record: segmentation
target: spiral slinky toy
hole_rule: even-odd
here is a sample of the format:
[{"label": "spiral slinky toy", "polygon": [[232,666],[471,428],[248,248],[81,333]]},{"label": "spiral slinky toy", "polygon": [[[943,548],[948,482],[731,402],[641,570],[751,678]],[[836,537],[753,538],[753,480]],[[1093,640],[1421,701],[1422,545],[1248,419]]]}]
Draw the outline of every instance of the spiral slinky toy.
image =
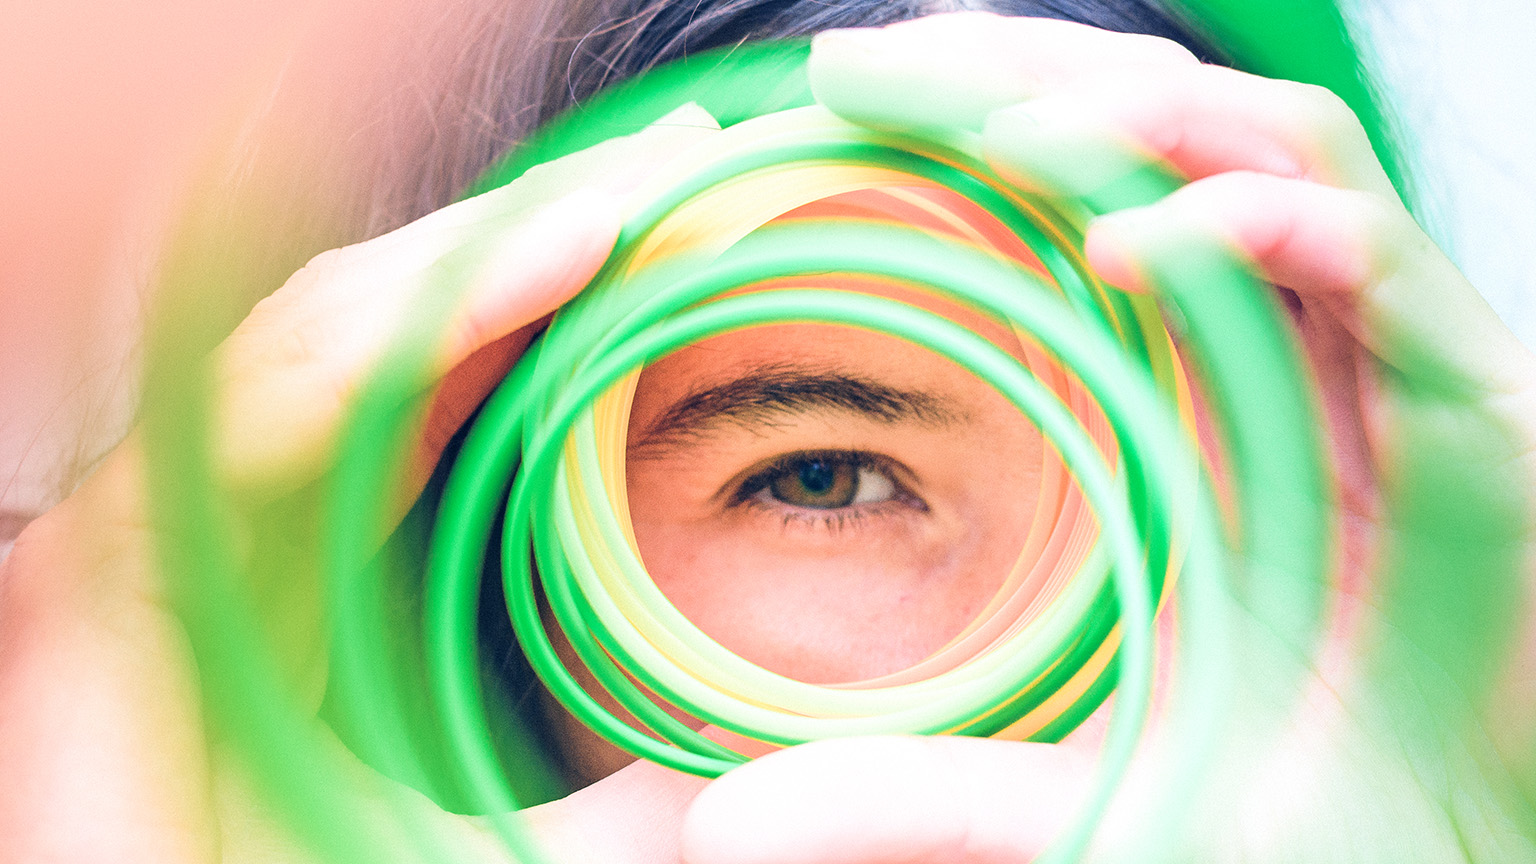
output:
[{"label": "spiral slinky toy", "polygon": [[[484,408],[458,454],[438,511],[427,584],[425,634],[433,693],[463,779],[490,813],[516,807],[488,729],[476,644],[482,575],[498,512],[507,613],[523,650],[544,684],[577,717],[624,750],[680,770],[714,777],[746,759],[673,718],[664,705],[750,739],[785,746],[826,737],[894,733],[959,734],[1057,741],[1117,693],[1096,796],[1056,851],[1075,856],[1110,800],[1142,733],[1151,700],[1154,610],[1180,580],[1180,628],[1192,640],[1221,640],[1218,595],[1229,589],[1228,541],[1237,536],[1248,568],[1284,563],[1287,600],[1304,632],[1321,582],[1326,535],[1319,450],[1304,379],[1270,293],[1217,250],[1196,250],[1175,260],[1187,272],[1159,274],[1222,430],[1231,526],[1224,525],[1193,440],[1190,385],[1155,300],[1105,287],[1087,266],[1081,251],[1081,226],[1110,199],[1054,200],[1015,189],[993,174],[957,134],[944,143],[858,127],[804,101],[803,46],[765,45],[658,71],[590,103],[521,158],[538,162],[643,124],[712,89],[769,96],[770,109],[711,106],[728,128],[672,164],[637,194],[621,238],[599,277],[553,323]],[[629,523],[623,470],[629,403],[643,366],[687,345],[744,327],[817,322],[884,332],[940,353],[992,385],[1043,432],[1049,444],[1036,522],[1012,572],[983,613],[943,649],[910,670],[881,679],[823,687],[786,679],[734,656],[684,618],[648,577]],[[899,296],[940,295],[1007,324],[1026,346],[1023,360]],[[583,665],[638,726],[613,714],[560,662],[538,611],[539,586]],[[1206,648],[1189,663],[1190,699],[1208,713],[1220,711],[1221,650]],[[1167,178],[1151,170],[1112,191],[1118,207],[1153,200],[1171,187]],[[348,452],[378,452],[364,407]],[[527,166],[511,165],[483,185],[505,182]],[[335,584],[345,610],[350,589],[343,579]],[[1215,362],[1238,351],[1243,364]]]}]

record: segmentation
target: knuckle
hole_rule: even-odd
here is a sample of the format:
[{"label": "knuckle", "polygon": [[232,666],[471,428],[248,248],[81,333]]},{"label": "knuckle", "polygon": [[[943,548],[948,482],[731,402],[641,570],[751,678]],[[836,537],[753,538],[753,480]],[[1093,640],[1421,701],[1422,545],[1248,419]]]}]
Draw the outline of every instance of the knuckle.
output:
[{"label": "knuckle", "polygon": [[450,359],[456,362],[498,338],[500,334],[493,333],[484,321],[472,310],[463,310],[452,316],[447,325],[444,347]]},{"label": "knuckle", "polygon": [[278,368],[287,369],[311,366],[326,357],[332,350],[337,340],[336,330],[315,319],[306,319],[289,322],[285,326],[268,328],[253,340],[258,363]]},{"label": "knuckle", "polygon": [[[386,266],[384,259],[392,249],[399,247],[411,235],[404,235],[397,231],[355,244],[328,249],[319,253],[309,260],[283,287],[301,287],[308,293],[318,290],[329,290],[334,286],[347,284],[353,274]],[[284,293],[283,288],[277,293]]]},{"label": "knuckle", "polygon": [[354,247],[340,247],[324,250],[312,258],[296,273],[296,278],[302,276],[311,279],[324,279],[333,275],[346,267],[349,259],[355,257]]}]

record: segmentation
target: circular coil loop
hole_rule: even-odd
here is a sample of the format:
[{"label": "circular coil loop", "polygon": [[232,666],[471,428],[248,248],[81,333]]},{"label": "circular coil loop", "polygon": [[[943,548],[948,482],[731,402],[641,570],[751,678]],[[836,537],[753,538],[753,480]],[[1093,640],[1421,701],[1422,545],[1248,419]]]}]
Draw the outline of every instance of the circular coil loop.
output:
[{"label": "circular coil loop", "polygon": [[[1178,584],[1181,626],[1205,640],[1190,665],[1189,701],[1217,704],[1225,675],[1217,597],[1247,572],[1290,574],[1246,593],[1278,592],[1294,611],[1294,632],[1306,633],[1323,579],[1322,468],[1303,376],[1272,297],[1219,251],[1182,257],[1156,280],[1196,363],[1222,434],[1231,522],[1224,522],[1194,443],[1190,387],[1155,299],[1109,289],[1086,267],[1081,229],[1093,212],[1155,199],[1171,187],[1160,175],[1136,176],[1094,198],[1054,200],[1015,189],[992,173],[972,148],[858,127],[804,102],[803,47],[760,46],[733,58],[759,74],[764,60],[779,69],[742,116],[708,106],[727,128],[650,180],[599,277],[558,315],[480,412],[460,449],[444,490],[430,553],[423,625],[431,690],[456,770],[487,813],[517,808],[489,732],[476,643],[482,574],[502,510],[500,563],[512,629],[530,664],[556,699],[598,734],[638,756],[701,776],[717,776],[747,758],[677,720],[664,705],[746,738],[781,746],[848,735],[924,733],[1060,740],[1116,693],[1093,796],[1049,860],[1074,860],[1103,815],[1138,746],[1152,704],[1154,615]],[[623,476],[628,406],[640,370],[675,350],[725,332],[781,323],[831,324],[888,334],[944,355],[998,390],[1051,444],[1038,521],[1003,589],[965,631],[917,667],[877,680],[825,687],[787,679],[734,656],[680,615],[646,574],[629,523]],[[501,185],[537,163],[641,126],[709,88],[728,91],[741,75],[720,63],[701,76],[696,64],[664,67],[584,108],[482,185]],[[919,305],[859,290],[871,283],[949,298],[1011,327],[1025,346],[1024,360]],[[540,585],[555,620],[592,676],[638,725],[610,712],[559,659],[539,612]],[[344,581],[334,585],[342,610],[352,608]],[[343,523],[334,548],[356,547]],[[368,430],[366,399],[354,428]],[[346,452],[369,451],[360,438]]]}]

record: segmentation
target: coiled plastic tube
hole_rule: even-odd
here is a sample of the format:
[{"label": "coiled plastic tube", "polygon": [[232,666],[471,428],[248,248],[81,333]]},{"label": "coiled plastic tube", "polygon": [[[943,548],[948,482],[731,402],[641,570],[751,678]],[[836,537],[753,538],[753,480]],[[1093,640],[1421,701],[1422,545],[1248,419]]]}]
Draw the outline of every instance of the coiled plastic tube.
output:
[{"label": "coiled plastic tube", "polygon": [[[1257,591],[1284,592],[1296,639],[1306,639],[1323,567],[1322,483],[1309,405],[1293,353],[1267,292],[1219,253],[1179,256],[1170,266],[1189,269],[1163,297],[1177,307],[1225,436],[1233,526],[1224,527],[1192,441],[1189,387],[1155,303],[1102,286],[1081,258],[1080,219],[1107,200],[1051,201],[1023,194],[992,175],[972,152],[850,125],[811,105],[739,122],[684,156],[637,194],[637,205],[602,273],[554,321],[484,408],[464,442],[445,488],[432,544],[425,600],[428,674],[455,768],[485,813],[517,808],[489,732],[476,644],[481,579],[498,512],[505,510],[500,557],[512,629],[535,672],[571,712],[618,747],[680,770],[713,777],[746,759],[672,717],[662,703],[734,733],[777,745],[862,733],[944,733],[1058,740],[1117,692],[1093,799],[1052,852],[1069,861],[1086,842],[1130,762],[1149,715],[1153,674],[1153,614],[1180,576],[1180,626],[1206,642],[1188,666],[1186,702],[1206,714],[1182,726],[1194,736],[1220,711],[1226,671],[1216,599],[1238,581],[1227,550],[1238,547],[1255,570],[1284,562],[1286,577]],[[672,351],[722,332],[785,322],[818,322],[885,332],[943,354],[993,386],[1041,430],[1052,447],[1037,522],[1014,571],[975,623],[937,654],[905,673],[834,688],[792,681],[734,657],[681,616],[648,578],[628,524],[623,473],[628,401],[641,368]],[[1014,327],[1027,349],[1024,363],[954,323],[907,303],[858,291],[870,283],[943,295]],[[582,664],[639,726],[615,717],[559,660],[539,614],[537,582]],[[378,482],[378,469],[343,459],[340,500],[356,500]],[[1152,199],[1170,186],[1151,171],[1110,190],[1121,205]],[[364,399],[348,454],[387,449]],[[362,548],[369,517],[337,511],[336,550]],[[339,610],[366,609],[355,582],[336,582]],[[400,404],[385,386],[378,406]],[[1222,363],[1238,345],[1244,364]],[[1262,488],[1266,507],[1246,506]],[[817,214],[830,201],[841,218]]]}]

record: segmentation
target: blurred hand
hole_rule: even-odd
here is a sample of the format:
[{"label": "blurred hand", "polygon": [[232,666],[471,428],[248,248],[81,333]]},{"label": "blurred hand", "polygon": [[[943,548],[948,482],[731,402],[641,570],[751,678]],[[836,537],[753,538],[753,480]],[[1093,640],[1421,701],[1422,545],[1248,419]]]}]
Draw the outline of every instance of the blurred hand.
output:
[{"label": "blurred hand", "polygon": [[[1425,358],[1469,385],[1463,396],[1507,426],[1528,468],[1536,469],[1536,363],[1407,214],[1350,111],[1327,90],[1201,65],[1185,49],[1163,39],[1107,32],[1064,22],[966,13],[928,18],[876,30],[830,31],[814,41],[810,76],[819,101],[853,122],[920,133],[960,126],[980,130],[991,167],[1020,185],[1057,194],[1086,193],[1149,161],[1172,169],[1192,182],[1160,202],[1094,219],[1086,236],[1091,263],[1113,284],[1146,291],[1141,263],[1190,238],[1218,240],[1286,293],[1324,405],[1345,515],[1344,569],[1365,570],[1377,529],[1379,472],[1392,466],[1375,369],[1411,377]],[[885,864],[896,861],[983,864],[1031,860],[1065,828],[1086,798],[1102,711],[1082,733],[1056,746],[961,738],[828,740],[770,754],[709,783],[639,762],[561,801],[530,810],[531,823],[573,859],[701,864]],[[1485,797],[1499,782],[1480,775],[1459,742],[1399,739],[1353,715],[1347,666],[1320,670],[1282,739],[1255,744],[1249,764],[1234,767],[1196,842],[1210,860],[1443,860],[1463,841],[1498,860],[1527,851],[1517,832],[1499,835],[1500,811]],[[1448,817],[1436,785],[1416,779],[1423,770],[1439,771],[1474,804]],[[1371,588],[1354,574],[1341,585],[1369,606]],[[1471,812],[1484,828],[1464,828]]]},{"label": "blurred hand", "polygon": [[[1474,384],[1483,403],[1521,432],[1527,468],[1536,442],[1536,364],[1403,210],[1350,112],[1323,90],[1202,66],[1172,42],[1049,21],[960,13],[872,30],[830,32],[815,42],[810,73],[819,99],[855,123],[918,129],[962,124],[983,130],[988,158],[1003,176],[1061,193],[1091,188],[1117,160],[1097,160],[1086,174],[1052,155],[1088,142],[1112,154],[1165,161],[1193,182],[1158,203],[1096,219],[1088,233],[1089,259],[1111,282],[1138,289],[1143,256],[1181,237],[1215,237],[1243,252],[1268,279],[1299,297],[1298,320],[1341,452],[1345,503],[1367,522],[1382,455],[1370,436],[1373,386],[1358,374],[1365,359],[1392,369],[1428,353]],[[201,735],[193,661],[154,579],[132,444],[79,493],[25,534],[7,568],[0,665],[0,788],[0,812],[0,850],[17,859],[97,860],[202,861],[233,853],[250,835],[231,828],[261,819],[234,811]],[[467,248],[484,250],[438,354],[444,380],[424,421],[424,466],[525,347],[531,325],[577,291],[601,264],[618,228],[611,196],[626,186],[602,167],[636,163],[606,148],[676,149],[700,130],[662,128],[561,161],[546,172],[547,192],[518,184],[447,209],[389,236],[320,256],[254,312],[219,351],[222,388],[221,466],[233,484],[273,498],[305,487],[324,472],[349,401],[444,255]],[[767,756],[710,783],[639,762],[565,799],[528,811],[529,824],[556,861],[818,864],[1017,861],[1032,858],[1063,828],[1084,798],[1092,748],[964,739],[881,738],[820,742]],[[1235,856],[1273,854],[1277,824],[1294,828],[1286,842],[1307,842],[1304,805],[1317,787],[1294,779],[1343,757],[1349,735],[1319,743],[1313,727],[1282,748],[1287,781],[1248,790],[1232,807]],[[471,856],[494,857],[494,843],[477,823],[439,814]],[[1380,798],[1360,793],[1332,825],[1366,812],[1379,818],[1371,838],[1392,833],[1395,823],[1370,810]],[[1325,691],[1309,709],[1331,730],[1345,707]],[[1384,792],[1368,784],[1330,787],[1329,807],[1345,792]],[[1431,815],[1417,798],[1392,812]],[[566,195],[601,175],[600,192]]]},{"label": "blurred hand", "polygon": [[[130,437],[78,491],[21,535],[0,584],[0,861],[194,862],[236,859],[250,838],[280,836],[281,828],[265,823],[204,739],[196,666],[180,624],[166,603],[150,533],[138,441]],[[689,106],[630,138],[617,139],[536,169],[511,185],[451,206],[385,236],[320,255],[257,307],[216,352],[219,408],[212,432],[221,477],[243,495],[273,502],[318,480],[334,455],[339,429],[357,392],[397,333],[434,300],[427,292],[455,290],[431,371],[438,384],[425,397],[420,467],[400,501],[401,516],[450,436],[518,358],[541,319],[580,290],[604,262],[620,228],[619,200],[660,162],[713,130],[709,116]],[[323,658],[324,644],[288,646],[297,657]],[[289,610],[294,615],[321,615],[319,601]],[[257,861],[274,848],[264,839],[252,854]],[[320,627],[289,628],[318,641]]]},{"label": "blurred hand", "polygon": [[[870,30],[832,31],[816,37],[809,69],[819,101],[854,123],[921,133],[961,126],[981,132],[986,159],[999,174],[1025,187],[1068,196],[1091,192],[1148,162],[1172,169],[1190,184],[1156,203],[1099,217],[1088,226],[1087,249],[1092,264],[1111,284],[1144,291],[1143,262],[1190,239],[1219,241],[1286,293],[1321,396],[1338,467],[1348,571],[1370,568],[1383,472],[1390,478],[1396,451],[1388,427],[1393,408],[1377,375],[1461,384],[1450,405],[1466,413],[1484,412],[1511,437],[1508,452],[1536,484],[1536,358],[1521,346],[1404,209],[1354,115],[1328,90],[1201,64],[1174,42],[1054,21],[961,12]],[[686,818],[682,851],[687,864],[871,864],[896,861],[988,862],[1029,860],[1063,829],[1082,800],[1092,757],[1081,748],[965,739],[823,741],[761,759],[716,781],[700,795]],[[1449,860],[1463,841],[1471,855],[1499,861],[1532,851],[1498,804],[1504,769],[1478,761],[1481,744],[1372,725],[1378,718],[1353,717],[1348,664],[1320,671],[1283,740],[1261,742],[1225,800],[1201,823],[1208,860]],[[1369,608],[1374,588],[1353,572],[1343,583]],[[1449,815],[1442,794],[1465,796]],[[1422,779],[1424,772],[1444,774],[1446,785]]]}]

